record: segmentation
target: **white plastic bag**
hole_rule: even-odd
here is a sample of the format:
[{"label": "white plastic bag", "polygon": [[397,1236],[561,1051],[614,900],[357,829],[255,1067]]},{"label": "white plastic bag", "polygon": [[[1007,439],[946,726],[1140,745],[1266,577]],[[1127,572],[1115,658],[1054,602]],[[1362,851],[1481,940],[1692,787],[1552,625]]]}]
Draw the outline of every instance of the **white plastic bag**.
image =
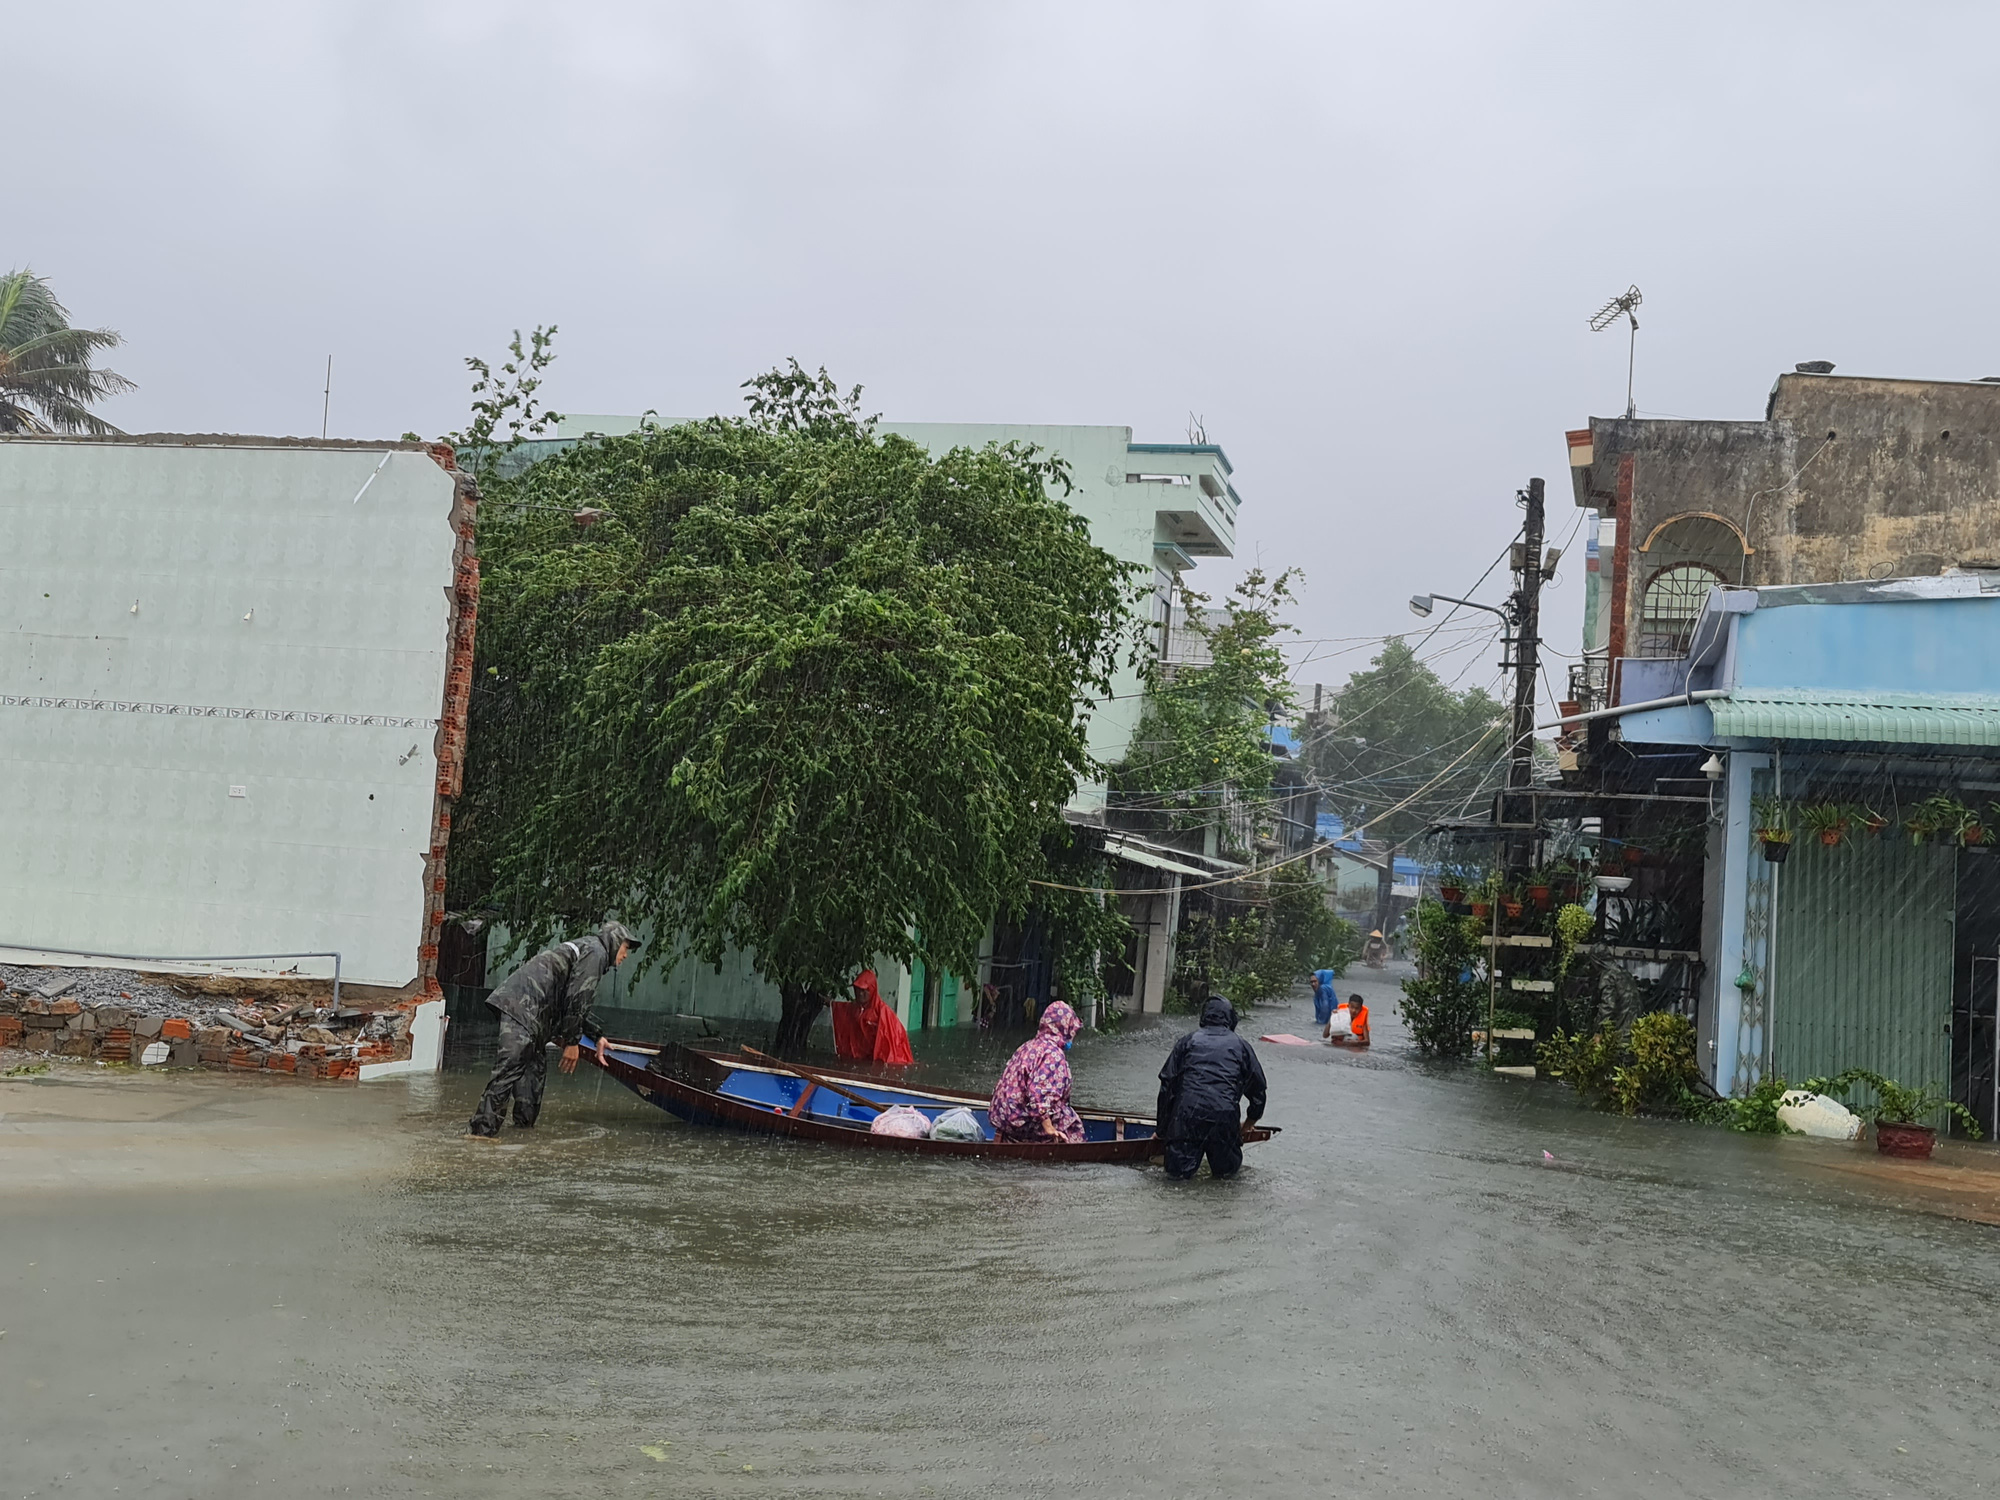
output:
[{"label": "white plastic bag", "polygon": [[1350,1008],[1343,1003],[1335,1009],[1327,1024],[1323,1039],[1344,1038],[1353,1036]]},{"label": "white plastic bag", "polygon": [[930,1133],[930,1121],[918,1109],[908,1105],[895,1105],[877,1115],[870,1127],[871,1133],[910,1138],[927,1138]]},{"label": "white plastic bag", "polygon": [[1779,1121],[1791,1129],[1816,1138],[1851,1141],[1859,1137],[1863,1121],[1836,1100],[1804,1090],[1791,1090],[1784,1094],[1778,1112]]},{"label": "white plastic bag", "polygon": [[986,1137],[974,1113],[969,1108],[957,1107],[938,1116],[931,1126],[930,1138],[938,1140],[973,1142],[985,1141]]}]

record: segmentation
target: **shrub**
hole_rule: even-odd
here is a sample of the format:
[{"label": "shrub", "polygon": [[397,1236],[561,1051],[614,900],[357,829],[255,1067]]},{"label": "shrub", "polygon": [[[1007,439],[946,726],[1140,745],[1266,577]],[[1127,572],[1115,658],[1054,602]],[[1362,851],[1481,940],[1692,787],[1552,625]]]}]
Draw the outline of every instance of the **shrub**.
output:
[{"label": "shrub", "polygon": [[1591,1032],[1572,1035],[1559,1031],[1537,1049],[1541,1072],[1571,1085],[1585,1104],[1630,1116],[1639,1114],[1686,1115],[1698,1102],[1695,1093],[1699,1078],[1694,1027],[1683,1017],[1671,1012],[1657,1012],[1637,1017],[1626,1032],[1607,1021]]},{"label": "shrub", "polygon": [[1572,1034],[1559,1030],[1537,1047],[1537,1067],[1543,1075],[1571,1084],[1583,1101],[1597,1107],[1606,1107],[1619,1069],[1623,1047],[1617,1027],[1607,1023],[1595,1031]]},{"label": "shrub", "polygon": [[1483,961],[1464,921],[1451,915],[1439,901],[1427,899],[1421,902],[1416,913],[1415,936],[1418,976],[1403,983],[1404,998],[1400,1010],[1419,1052],[1436,1057],[1463,1057],[1471,1053],[1471,1029],[1483,1016],[1489,999],[1479,973]]}]

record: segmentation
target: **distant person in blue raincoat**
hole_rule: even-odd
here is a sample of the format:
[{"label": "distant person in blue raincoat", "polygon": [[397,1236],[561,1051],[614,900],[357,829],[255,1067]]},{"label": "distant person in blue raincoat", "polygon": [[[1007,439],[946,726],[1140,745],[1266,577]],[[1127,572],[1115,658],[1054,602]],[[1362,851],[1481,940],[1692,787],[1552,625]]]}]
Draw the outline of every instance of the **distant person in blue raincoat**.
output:
[{"label": "distant person in blue raincoat", "polygon": [[1314,988],[1314,1003],[1316,1024],[1324,1029],[1338,1003],[1338,996],[1335,989],[1335,973],[1330,969],[1323,968],[1315,971],[1313,978]]}]

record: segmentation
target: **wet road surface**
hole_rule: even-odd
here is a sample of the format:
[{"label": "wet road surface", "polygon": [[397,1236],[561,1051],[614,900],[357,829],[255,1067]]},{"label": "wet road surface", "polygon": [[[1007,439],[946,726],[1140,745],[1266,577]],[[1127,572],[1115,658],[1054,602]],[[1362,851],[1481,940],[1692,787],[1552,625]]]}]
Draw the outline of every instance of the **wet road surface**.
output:
[{"label": "wet road surface", "polygon": [[[1932,1496],[1983,1492],[1995,1471],[2000,1230],[1907,1208],[1907,1194],[1856,1171],[1852,1148],[1581,1114],[1558,1091],[1405,1057],[1389,982],[1362,972],[1379,1044],[1368,1054],[1262,1045],[1279,1140],[1250,1150],[1240,1179],[1173,1184],[1153,1169],[917,1161],[694,1131],[587,1072],[553,1081],[542,1129],[490,1146],[462,1139],[478,1075],[331,1089],[219,1077],[109,1079],[72,1069],[0,1088],[0,1496],[1468,1496]],[[1073,1057],[1080,1100],[1149,1112],[1154,1074],[1181,1021],[1080,1040]],[[991,1080],[1005,1045],[955,1034],[928,1061],[938,1082]],[[1256,1012],[1246,1032],[1312,1031],[1304,1002]]]}]

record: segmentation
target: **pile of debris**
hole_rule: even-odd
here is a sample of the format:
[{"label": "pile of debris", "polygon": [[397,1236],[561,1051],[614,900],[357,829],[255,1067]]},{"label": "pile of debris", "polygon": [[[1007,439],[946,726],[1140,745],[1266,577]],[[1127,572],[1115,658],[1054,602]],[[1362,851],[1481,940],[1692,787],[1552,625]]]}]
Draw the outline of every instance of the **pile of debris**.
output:
[{"label": "pile of debris", "polygon": [[408,1057],[411,1017],[401,1010],[315,1004],[312,999],[236,999],[220,1004],[127,971],[0,966],[0,1047],[134,1065],[202,1066],[280,1072],[313,1079],[355,1079],[362,1063]]}]

